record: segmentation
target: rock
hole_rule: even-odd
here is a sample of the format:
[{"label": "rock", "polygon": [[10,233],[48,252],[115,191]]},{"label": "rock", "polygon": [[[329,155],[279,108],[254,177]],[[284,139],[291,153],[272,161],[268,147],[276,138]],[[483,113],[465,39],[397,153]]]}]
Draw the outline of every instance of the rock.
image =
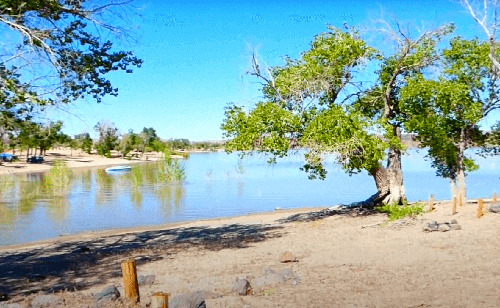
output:
[{"label": "rock", "polygon": [[446,224],[442,223],[444,224],[440,224],[438,230],[438,231],[445,232],[450,230],[450,226]]},{"label": "rock", "polygon": [[448,227],[450,227],[450,230],[461,230],[461,226],[458,224],[452,224]]},{"label": "rock", "polygon": [[138,284],[139,286],[150,285],[154,284],[155,280],[155,275],[142,275],[138,276]]},{"label": "rock", "polygon": [[450,224],[458,224],[457,220],[455,219],[453,219],[453,221],[452,219]]},{"label": "rock", "polygon": [[423,230],[428,232],[437,231],[438,231],[439,227],[439,225],[438,223],[434,221],[435,222],[429,223],[428,223],[424,226]]},{"label": "rock", "polygon": [[492,205],[489,209],[490,212],[496,213],[500,213],[500,204],[495,204],[497,205]]},{"label": "rock", "polygon": [[238,294],[244,296],[249,295],[251,291],[251,286],[249,282],[246,278],[240,277],[238,277],[233,285],[231,289]]},{"label": "rock", "polygon": [[273,270],[268,268],[264,268],[263,271],[264,275],[258,277],[253,281],[252,285],[257,288],[260,288],[267,285],[275,284],[283,282],[289,279],[295,278],[298,279],[297,275],[292,271],[289,269],[283,269],[279,272],[277,272]]},{"label": "rock", "polygon": [[289,251],[285,251],[287,252],[282,253],[280,257],[280,261],[281,263],[296,262],[298,261],[296,257]]},{"label": "rock", "polygon": [[114,285],[109,285],[111,286],[108,286],[98,293],[94,294],[94,299],[96,304],[100,302],[112,301],[116,300],[120,297],[120,293]]},{"label": "rock", "polygon": [[52,307],[56,305],[62,304],[64,301],[63,299],[58,297],[54,295],[48,294],[50,295],[40,295],[36,297],[35,298],[31,303],[31,306],[36,308],[43,307]]},{"label": "rock", "polygon": [[178,295],[172,298],[169,302],[168,308],[206,308],[205,297],[205,292],[201,291],[197,291],[191,293]]}]

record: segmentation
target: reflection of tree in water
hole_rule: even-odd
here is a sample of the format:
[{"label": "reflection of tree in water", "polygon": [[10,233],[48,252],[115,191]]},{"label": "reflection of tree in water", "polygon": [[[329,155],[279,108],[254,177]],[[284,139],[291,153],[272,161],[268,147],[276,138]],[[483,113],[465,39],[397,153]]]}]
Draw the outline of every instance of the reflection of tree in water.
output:
[{"label": "reflection of tree in water", "polygon": [[136,208],[140,208],[142,205],[142,198],[143,198],[141,189],[139,188],[141,187],[132,187],[131,196],[130,194],[130,199],[133,204]]},{"label": "reflection of tree in water", "polygon": [[20,181],[19,188],[19,212],[23,214],[27,214],[31,212],[34,208],[38,200],[44,197],[42,183],[41,181]]},{"label": "reflection of tree in water", "polygon": [[238,198],[242,198],[244,190],[244,182],[242,181],[238,181],[237,186],[237,194]]},{"label": "reflection of tree in water", "polygon": [[96,205],[101,205],[104,203],[111,202],[114,198],[114,184],[115,180],[113,176],[109,175],[104,169],[97,169],[96,172],[96,181],[97,185],[96,198]]},{"label": "reflection of tree in water", "polygon": [[175,184],[173,185],[169,184],[157,186],[155,190],[155,194],[160,205],[160,208],[165,215],[168,216],[170,215],[173,207],[178,211],[184,206],[184,202],[186,195],[185,187],[181,184]]},{"label": "reflection of tree in water", "polygon": [[15,188],[15,180],[13,176],[1,176],[0,179],[0,198],[4,199],[5,200],[11,194],[12,194]]},{"label": "reflection of tree in water", "polygon": [[79,177],[80,177],[82,186],[82,190],[86,192],[90,192],[91,191],[92,181],[92,174],[91,170],[85,170],[83,171],[78,173]]},{"label": "reflection of tree in water", "polygon": [[67,217],[69,212],[70,205],[69,201],[67,197],[63,196],[64,197],[56,197],[52,198],[46,202],[46,207],[48,214],[49,217],[55,221],[60,222],[64,221]]},{"label": "reflection of tree in water", "polygon": [[8,207],[4,204],[1,204],[0,202],[0,225],[10,225],[16,217],[16,213],[12,208]]}]

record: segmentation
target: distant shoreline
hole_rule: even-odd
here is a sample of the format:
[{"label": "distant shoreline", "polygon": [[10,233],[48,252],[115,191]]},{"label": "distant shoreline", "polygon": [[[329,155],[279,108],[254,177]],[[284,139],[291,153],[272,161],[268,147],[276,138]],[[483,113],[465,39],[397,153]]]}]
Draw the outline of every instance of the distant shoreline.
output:
[{"label": "distant shoreline", "polygon": [[[124,158],[118,157],[107,158],[96,154],[89,154],[76,150],[72,151],[68,149],[63,148],[61,149],[49,149],[44,157],[44,162],[40,164],[27,163],[25,158],[26,156],[26,152],[15,153],[21,160],[14,162],[3,162],[0,166],[0,175],[16,174],[29,173],[44,172],[48,171],[55,160],[61,160],[65,161],[68,167],[73,169],[114,166],[119,165],[125,165],[155,161],[160,158],[160,153],[146,153],[141,157],[134,157],[129,160]],[[183,158],[182,156],[176,155],[172,155],[173,158]]]}]

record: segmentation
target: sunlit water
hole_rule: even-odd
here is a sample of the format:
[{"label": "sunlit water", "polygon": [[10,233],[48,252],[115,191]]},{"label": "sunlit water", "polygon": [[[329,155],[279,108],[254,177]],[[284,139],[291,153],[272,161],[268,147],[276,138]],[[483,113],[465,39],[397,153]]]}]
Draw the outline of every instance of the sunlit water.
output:
[{"label": "sunlit water", "polygon": [[[183,185],[155,184],[155,179],[145,177],[140,185],[134,184],[127,173],[106,174],[101,168],[74,171],[74,176],[67,197],[55,198],[37,193],[37,185],[43,178],[43,174],[26,174],[14,176],[14,182],[2,181],[0,201],[0,245],[23,243],[56,237],[62,234],[70,234],[84,231],[155,225],[175,222],[271,211],[278,207],[282,209],[325,206],[364,200],[376,191],[372,178],[365,173],[348,176],[335,164],[333,158],[328,160],[326,165],[328,172],[326,180],[308,180],[307,175],[298,169],[303,163],[303,156],[298,154],[280,160],[274,165],[267,164],[265,155],[248,156],[240,164],[236,154],[214,153],[193,154],[184,161],[187,179]],[[449,180],[436,177],[435,172],[424,158],[426,150],[412,150],[403,159],[404,181],[408,200],[427,200],[432,193],[436,199],[450,198]],[[467,176],[468,198],[489,197],[495,191],[500,192],[500,157],[481,158],[476,157],[481,169]],[[141,168],[151,168],[152,164],[144,164]]]}]

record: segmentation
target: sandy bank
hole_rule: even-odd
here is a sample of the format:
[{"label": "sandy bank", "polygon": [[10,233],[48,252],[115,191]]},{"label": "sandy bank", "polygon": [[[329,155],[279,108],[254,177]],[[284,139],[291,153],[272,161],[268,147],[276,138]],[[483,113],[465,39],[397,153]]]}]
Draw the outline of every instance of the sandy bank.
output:
[{"label": "sandy bank", "polygon": [[[160,157],[160,153],[147,153],[140,157],[134,157],[130,160],[118,157],[107,158],[96,154],[88,154],[79,150],[61,149],[54,149],[47,151],[47,152],[44,158],[44,163],[38,164],[26,163],[26,152],[16,153],[20,160],[20,161],[10,163],[8,162],[3,162],[0,166],[0,175],[19,173],[44,172],[49,170],[54,160],[63,160],[71,168],[79,168],[102,167],[117,165],[125,165],[154,161]],[[174,158],[183,158],[180,156],[174,156]],[[118,156],[118,153],[114,153],[114,156]]]},{"label": "sandy bank", "polygon": [[[66,301],[53,307],[84,307],[93,305],[91,294],[97,292],[107,285],[114,284],[123,295],[120,263],[131,256],[136,260],[139,275],[156,275],[154,284],[140,287],[141,306],[146,308],[153,292],[166,292],[172,296],[198,290],[208,290],[218,294],[219,298],[206,298],[207,307],[449,307],[497,307],[500,300],[500,264],[497,259],[500,254],[500,215],[488,212],[480,219],[476,218],[477,204],[469,203],[457,209],[458,213],[453,216],[450,203],[437,203],[436,210],[413,219],[406,219],[383,225],[377,225],[387,220],[386,215],[366,210],[352,210],[323,214],[316,209],[302,209],[207,220],[143,229],[114,230],[81,234],[61,238],[31,247],[11,247],[0,251],[0,289],[10,298],[8,303],[16,302],[26,308],[37,295],[24,296],[35,291],[79,290],[74,292],[55,293]],[[254,288],[250,295],[243,297],[230,292],[231,287],[237,276],[246,276],[252,285],[267,267],[275,270],[290,269],[301,278],[298,284],[286,281]],[[421,227],[428,221],[448,222],[455,218],[463,229],[446,232],[424,232]],[[298,258],[298,262],[280,263],[280,254],[288,250]]]}]

